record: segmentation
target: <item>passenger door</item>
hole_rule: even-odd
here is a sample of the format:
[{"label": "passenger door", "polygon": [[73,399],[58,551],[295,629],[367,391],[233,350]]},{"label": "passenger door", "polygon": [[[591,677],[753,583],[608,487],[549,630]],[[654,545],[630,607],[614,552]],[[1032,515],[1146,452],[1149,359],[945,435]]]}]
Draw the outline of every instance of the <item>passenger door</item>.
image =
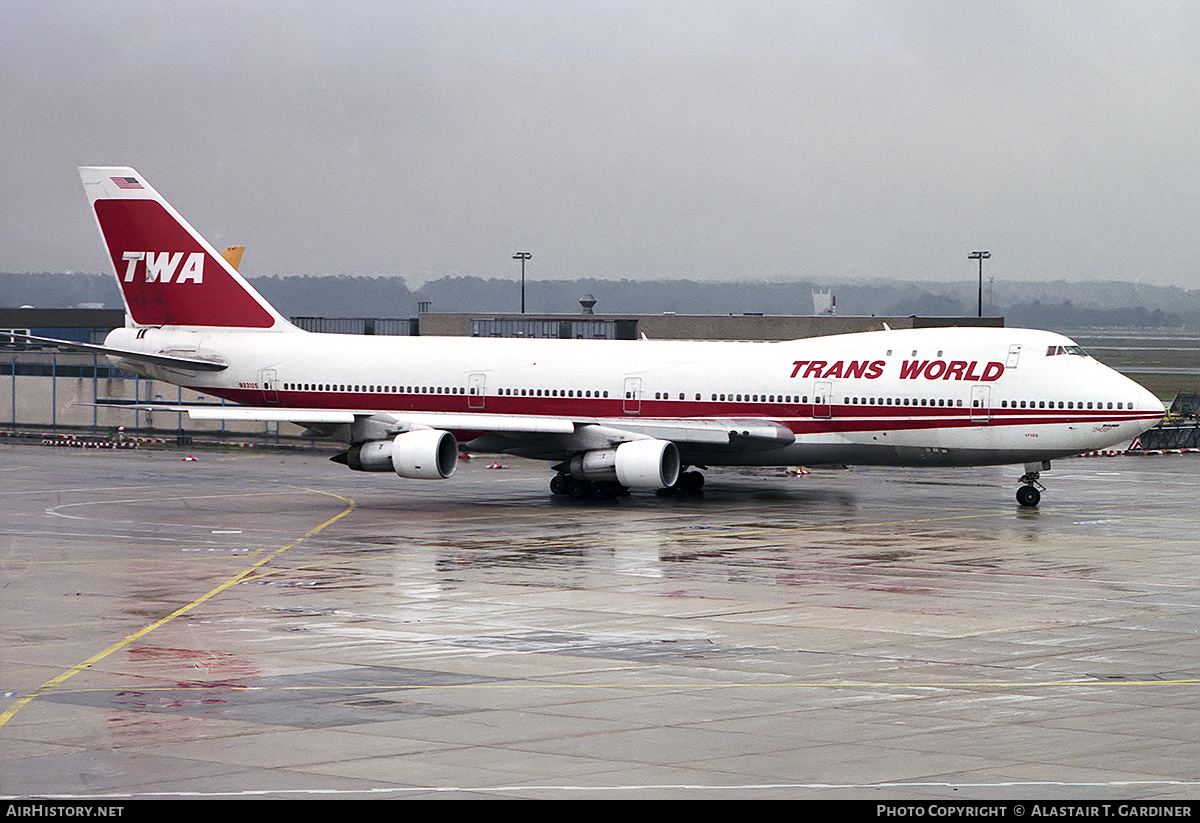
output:
[{"label": "passenger door", "polygon": [[642,389],[642,378],[638,377],[626,377],[624,383],[623,410],[625,414],[636,415],[640,414],[640,404]]},{"label": "passenger door", "polygon": [[972,422],[983,423],[990,421],[990,387],[983,385],[976,385],[972,387],[970,418]]},{"label": "passenger door", "polygon": [[831,382],[825,381],[819,381],[814,383],[813,412],[813,418],[827,419],[831,417],[831,402],[832,386]]},{"label": "passenger door", "polygon": [[280,401],[278,395],[278,379],[277,370],[273,369],[263,369],[260,374],[260,382],[264,395],[264,402],[267,404],[278,404]]},{"label": "passenger door", "polygon": [[485,409],[485,402],[486,374],[482,373],[472,373],[469,375],[468,396],[468,408],[472,410],[481,410]]}]

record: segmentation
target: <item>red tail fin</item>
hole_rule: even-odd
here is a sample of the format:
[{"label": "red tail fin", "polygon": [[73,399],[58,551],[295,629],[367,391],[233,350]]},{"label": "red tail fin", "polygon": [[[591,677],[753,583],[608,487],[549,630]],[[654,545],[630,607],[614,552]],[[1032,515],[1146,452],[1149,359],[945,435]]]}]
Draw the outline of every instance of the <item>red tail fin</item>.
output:
[{"label": "red tail fin", "polygon": [[80,167],[80,173],[130,316],[134,325],[221,327],[286,330],[294,328],[131,167]]}]

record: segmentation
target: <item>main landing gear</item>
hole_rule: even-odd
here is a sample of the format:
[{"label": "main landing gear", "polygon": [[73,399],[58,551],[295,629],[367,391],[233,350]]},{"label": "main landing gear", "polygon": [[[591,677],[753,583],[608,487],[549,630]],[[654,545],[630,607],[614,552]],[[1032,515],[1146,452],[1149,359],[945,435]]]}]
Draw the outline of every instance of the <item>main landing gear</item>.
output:
[{"label": "main landing gear", "polygon": [[610,500],[627,493],[628,489],[614,481],[594,481],[576,478],[569,474],[559,473],[554,476],[550,483],[550,491],[556,496],[567,497],[574,500]]},{"label": "main landing gear", "polygon": [[1016,493],[1016,501],[1023,507],[1032,508],[1038,506],[1041,498],[1041,492],[1046,488],[1039,482],[1040,470],[1049,470],[1050,466],[1049,461],[1041,463],[1026,464],[1026,473],[1018,480],[1021,484]]},{"label": "main landing gear", "polygon": [[699,471],[693,470],[689,471],[682,471],[673,486],[658,490],[659,494],[677,493],[690,496],[699,495],[702,491],[705,481],[705,476]]},{"label": "main landing gear", "polygon": [[[610,500],[628,493],[629,489],[614,481],[595,481],[577,478],[568,473],[560,472],[550,480],[550,491],[556,496],[565,497],[575,500]],[[672,494],[676,493],[691,496],[700,494],[705,482],[705,477],[700,471],[682,471],[673,486],[657,490],[658,494]]]}]

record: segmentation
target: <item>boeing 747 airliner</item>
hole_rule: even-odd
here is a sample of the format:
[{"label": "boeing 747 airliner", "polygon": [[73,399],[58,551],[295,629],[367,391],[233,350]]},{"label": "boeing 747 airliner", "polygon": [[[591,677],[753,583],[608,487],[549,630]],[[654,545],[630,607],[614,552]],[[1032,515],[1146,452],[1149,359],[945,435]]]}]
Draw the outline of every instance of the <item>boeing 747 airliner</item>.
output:
[{"label": "boeing 747 airliner", "polygon": [[349,448],[333,459],[357,471],[392,472],[406,478],[446,479],[454,472],[460,448],[538,458],[553,464],[552,492],[577,497],[606,497],[631,489],[700,491],[703,467],[856,464],[937,467],[1007,464],[1024,466],[1016,498],[1023,507],[1040,503],[1039,473],[1053,460],[1126,442],[1161,419],[1164,406],[1147,390],[1090,357],[1068,337],[1044,331],[998,328],[893,330],[766,343],[502,339],[355,336],[304,332],[287,321],[131,167],[84,167],[81,178],[127,308],[127,326],[110,332],[100,350],[120,367],[240,404],[139,407],[187,412],[193,420],[289,421],[342,440]]}]

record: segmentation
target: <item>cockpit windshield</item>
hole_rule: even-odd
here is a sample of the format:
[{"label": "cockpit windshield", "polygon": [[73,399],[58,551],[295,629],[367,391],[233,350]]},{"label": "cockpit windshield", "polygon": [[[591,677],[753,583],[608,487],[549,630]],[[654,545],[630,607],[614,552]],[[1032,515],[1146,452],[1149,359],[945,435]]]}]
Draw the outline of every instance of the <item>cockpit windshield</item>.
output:
[{"label": "cockpit windshield", "polygon": [[1088,356],[1084,349],[1078,345],[1058,346],[1053,345],[1048,347],[1046,355],[1048,356],[1065,355]]}]

